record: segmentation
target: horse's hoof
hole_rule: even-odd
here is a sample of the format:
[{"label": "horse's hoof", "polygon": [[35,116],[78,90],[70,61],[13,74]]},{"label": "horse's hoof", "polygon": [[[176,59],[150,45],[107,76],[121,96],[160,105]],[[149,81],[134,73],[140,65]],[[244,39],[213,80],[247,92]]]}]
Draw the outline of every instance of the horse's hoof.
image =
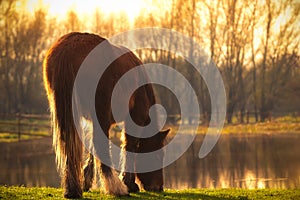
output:
[{"label": "horse's hoof", "polygon": [[120,194],[114,195],[117,197],[130,197],[130,194],[128,193],[123,193],[125,194]]},{"label": "horse's hoof", "polygon": [[113,191],[115,192],[111,192],[105,193],[111,195],[112,195],[116,197],[129,197],[130,196],[128,192],[126,191]]},{"label": "horse's hoof", "polygon": [[128,189],[129,194],[130,193],[134,193],[139,192],[139,188],[137,184],[136,183],[132,183],[129,185],[127,185]]},{"label": "horse's hoof", "polygon": [[90,191],[91,186],[88,186],[84,185],[83,187],[83,191],[86,192]]},{"label": "horse's hoof", "polygon": [[146,191],[153,192],[163,192],[163,187],[161,186],[162,187],[148,186],[144,186],[144,188]]},{"label": "horse's hoof", "polygon": [[67,192],[64,193],[64,198],[72,199],[81,198],[82,196],[82,194]]}]

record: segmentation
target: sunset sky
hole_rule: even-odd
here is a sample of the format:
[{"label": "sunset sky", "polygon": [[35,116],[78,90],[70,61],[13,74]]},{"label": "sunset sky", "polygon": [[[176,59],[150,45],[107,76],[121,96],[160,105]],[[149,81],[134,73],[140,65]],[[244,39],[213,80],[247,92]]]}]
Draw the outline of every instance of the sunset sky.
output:
[{"label": "sunset sky", "polygon": [[[146,12],[151,10],[151,1],[147,0],[111,0],[107,1],[83,0],[62,1],[60,0],[28,0],[26,6],[29,11],[33,11],[42,5],[45,6],[49,13],[54,16],[60,17],[64,17],[69,10],[73,10],[80,14],[90,14],[96,10],[94,9],[98,9],[102,12],[106,14],[124,12],[128,15],[130,22],[133,22],[135,17],[138,16],[141,11],[145,11]],[[163,4],[168,4],[169,0],[165,0],[160,2]]]},{"label": "sunset sky", "polygon": [[[35,10],[42,7],[46,10],[49,16],[57,17],[59,19],[64,19],[67,15],[70,10],[75,11],[80,17],[84,23],[88,24],[91,20],[90,20],[97,8],[102,13],[106,15],[113,14],[117,14],[124,13],[128,16],[131,28],[133,29],[134,21],[140,13],[150,13],[156,16],[162,15],[167,11],[171,9],[172,5],[172,0],[108,0],[69,0],[65,1],[57,0],[28,0],[26,1],[18,1],[22,8],[26,8],[29,12],[34,13]],[[287,9],[278,16],[274,21],[274,26],[272,26],[272,33],[278,33],[281,25],[286,23],[291,16],[291,7],[287,7]],[[258,49],[261,44],[264,33],[264,26],[261,26],[258,24],[255,29],[254,48]],[[209,20],[209,13],[205,10],[205,6],[199,2],[198,3],[196,9],[197,9],[196,13],[200,16],[200,22],[206,24]],[[225,17],[220,12],[219,15]],[[246,54],[246,58],[250,56]],[[263,1],[259,3],[264,4]],[[199,22],[197,22],[200,26]]]}]

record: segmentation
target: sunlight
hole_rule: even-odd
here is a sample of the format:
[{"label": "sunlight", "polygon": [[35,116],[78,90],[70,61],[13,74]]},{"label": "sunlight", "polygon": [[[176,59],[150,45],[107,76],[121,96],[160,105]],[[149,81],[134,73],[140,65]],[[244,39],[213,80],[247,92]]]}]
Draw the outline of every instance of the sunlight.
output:
[{"label": "sunlight", "polygon": [[220,183],[219,184],[217,187],[226,188],[230,188],[230,179],[227,173],[220,173],[219,178]]},{"label": "sunlight", "polygon": [[260,189],[265,189],[266,188],[265,183],[263,180],[258,180],[257,184],[257,188]]},{"label": "sunlight", "polygon": [[92,122],[89,120],[83,117],[81,117],[80,124],[82,129],[84,133],[84,134],[91,133],[93,129]]},{"label": "sunlight", "polygon": [[245,177],[244,182],[245,180],[245,188],[250,189],[255,189],[255,185],[256,187],[255,183],[257,180],[255,176],[254,172],[250,171],[251,170],[246,170]]},{"label": "sunlight", "polygon": [[100,1],[88,0],[83,1],[81,0],[63,1],[59,0],[29,0],[27,4],[27,9],[32,12],[41,5],[45,5],[45,6],[50,14],[51,15],[59,17],[64,17],[69,10],[74,10],[80,15],[89,14],[93,12],[98,8],[104,13],[108,15],[113,13],[117,13],[122,12],[126,13],[131,23],[133,22],[135,17],[139,15],[140,11],[146,7],[145,1],[139,0],[128,0],[124,1],[120,0]]}]

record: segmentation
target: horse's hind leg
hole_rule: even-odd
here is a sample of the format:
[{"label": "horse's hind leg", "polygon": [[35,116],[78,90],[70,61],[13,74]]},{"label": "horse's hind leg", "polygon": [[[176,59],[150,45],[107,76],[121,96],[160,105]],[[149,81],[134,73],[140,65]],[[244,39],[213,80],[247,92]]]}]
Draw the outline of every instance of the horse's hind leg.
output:
[{"label": "horse's hind leg", "polygon": [[83,187],[83,191],[89,191],[89,190],[92,186],[94,175],[94,169],[95,165],[94,161],[94,157],[90,152],[89,156],[86,166],[84,168],[84,178]]},{"label": "horse's hind leg", "polygon": [[66,167],[64,179],[65,192],[64,195],[65,198],[78,198],[82,196],[81,179],[81,170],[82,148],[82,144],[77,133],[75,131],[68,135],[69,136],[68,140],[65,144],[66,158]]},{"label": "horse's hind leg", "polygon": [[[94,133],[93,140],[95,151],[95,152],[100,160],[101,164],[101,178],[102,186],[107,194],[118,196],[128,195],[128,190],[126,186],[119,178],[117,174],[110,166],[112,166],[109,147],[109,143],[107,137],[106,139],[100,138],[102,137],[96,134],[102,134],[100,133]],[[105,132],[108,137],[109,132],[110,124],[102,124],[101,126],[103,131]],[[101,140],[100,144],[102,145],[99,145],[99,140]],[[105,159],[105,164],[101,161],[104,161]],[[94,130],[96,130],[95,127]]]}]

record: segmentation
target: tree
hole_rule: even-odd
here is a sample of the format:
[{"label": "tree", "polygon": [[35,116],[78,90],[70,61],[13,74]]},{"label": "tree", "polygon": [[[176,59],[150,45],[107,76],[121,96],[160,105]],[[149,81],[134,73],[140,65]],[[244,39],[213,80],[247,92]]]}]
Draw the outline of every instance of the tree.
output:
[{"label": "tree", "polygon": [[266,1],[267,6],[267,10],[265,18],[266,20],[262,22],[264,29],[264,33],[262,43],[262,60],[259,65],[260,67],[260,115],[261,121],[265,121],[268,118],[269,114],[273,109],[276,103],[280,89],[286,85],[291,76],[291,72],[293,65],[294,57],[299,55],[299,43],[295,42],[299,36],[299,18],[300,6],[299,2],[291,0],[282,0],[279,4],[271,0]]},{"label": "tree", "polygon": [[211,57],[217,62],[223,74],[223,78],[225,79],[227,94],[227,122],[232,123],[233,115],[238,105],[240,107],[241,119],[243,121],[243,114],[245,111],[248,93],[248,87],[245,83],[245,79],[247,76],[247,70],[245,66],[246,62],[247,47],[249,46],[250,25],[252,20],[251,17],[251,10],[250,6],[251,2],[246,0],[242,1],[230,0],[225,1],[218,1],[211,4],[208,2],[205,4],[208,10],[209,15],[208,26],[207,30],[209,30],[210,48]]},{"label": "tree", "polygon": [[66,33],[73,32],[77,32],[83,30],[85,28],[83,23],[82,22],[79,18],[76,12],[72,10],[69,10],[66,17],[65,21],[63,22],[64,26],[64,28],[63,32]]},{"label": "tree", "polygon": [[1,81],[3,85],[4,93],[1,97],[5,103],[0,107],[2,112],[43,112],[46,107],[45,95],[43,95],[42,74],[42,62],[47,42],[46,37],[47,33],[46,20],[46,13],[42,9],[36,10],[34,14],[18,11],[16,6],[15,1],[11,1],[3,5],[6,6],[2,14],[4,23],[0,23],[3,27],[5,41],[2,41],[5,48],[1,50],[3,57],[1,57],[0,70],[4,72],[1,75]]}]

